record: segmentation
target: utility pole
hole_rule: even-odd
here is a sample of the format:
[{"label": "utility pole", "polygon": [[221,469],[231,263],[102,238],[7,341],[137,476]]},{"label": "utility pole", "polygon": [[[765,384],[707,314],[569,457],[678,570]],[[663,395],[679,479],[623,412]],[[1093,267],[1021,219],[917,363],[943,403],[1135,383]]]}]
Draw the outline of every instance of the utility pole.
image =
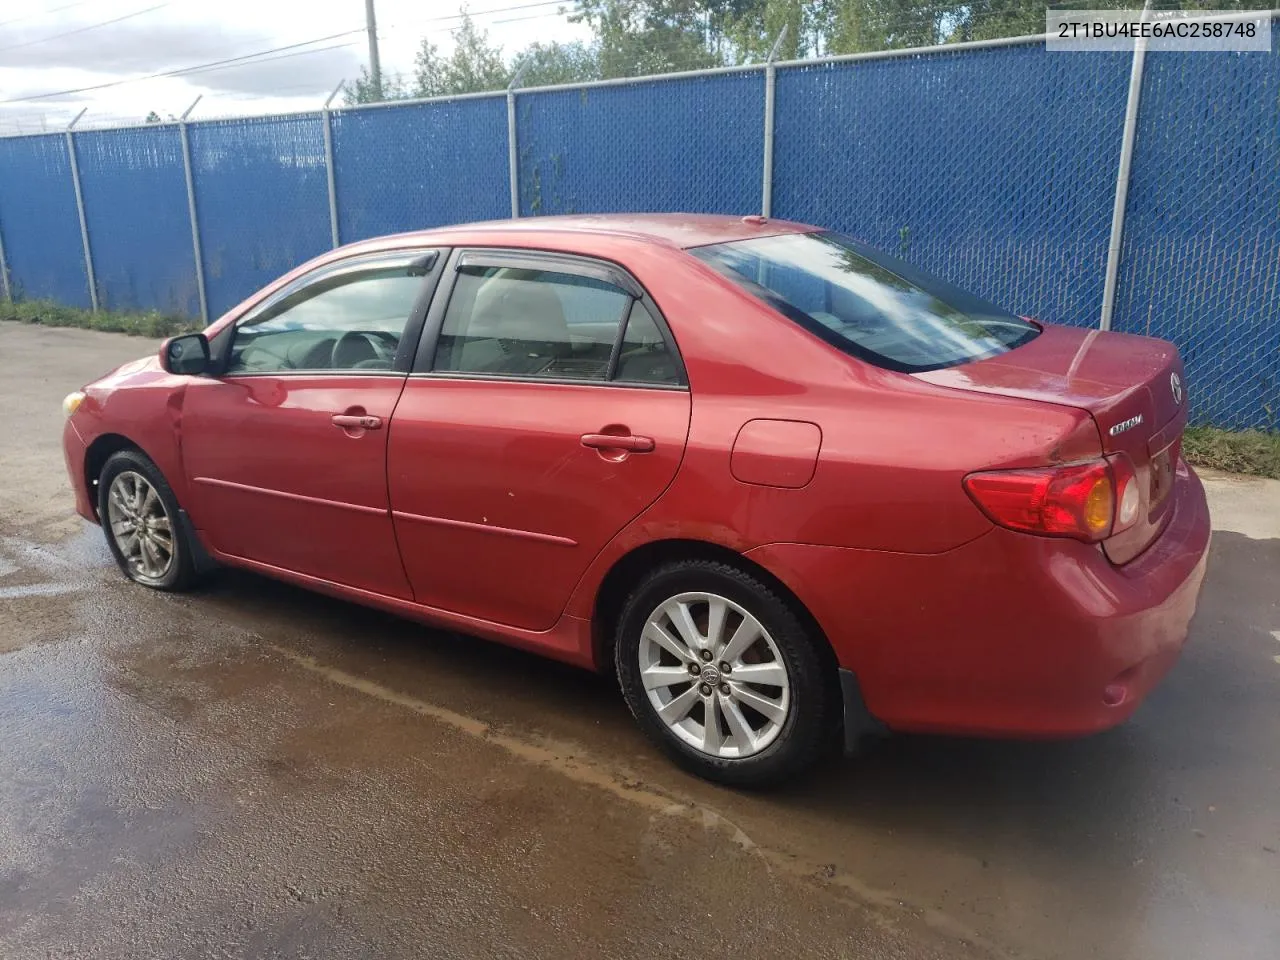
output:
[{"label": "utility pole", "polygon": [[382,79],[378,46],[376,17],[374,0],[365,0],[366,16],[366,24],[368,37],[370,70],[374,96],[376,101],[382,101]]}]

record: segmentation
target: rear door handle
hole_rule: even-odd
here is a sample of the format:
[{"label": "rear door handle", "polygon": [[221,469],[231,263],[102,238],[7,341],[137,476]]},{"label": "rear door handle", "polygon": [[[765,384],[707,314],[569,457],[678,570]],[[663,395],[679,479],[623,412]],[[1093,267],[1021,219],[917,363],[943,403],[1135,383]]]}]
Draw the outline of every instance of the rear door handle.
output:
[{"label": "rear door handle", "polygon": [[656,446],[653,438],[641,436],[623,436],[607,434],[584,434],[581,438],[582,445],[591,448],[609,450],[624,450],[637,453],[652,452]]},{"label": "rear door handle", "polygon": [[382,426],[382,419],[376,416],[366,415],[336,414],[331,417],[332,424],[343,429],[357,429],[376,430]]}]

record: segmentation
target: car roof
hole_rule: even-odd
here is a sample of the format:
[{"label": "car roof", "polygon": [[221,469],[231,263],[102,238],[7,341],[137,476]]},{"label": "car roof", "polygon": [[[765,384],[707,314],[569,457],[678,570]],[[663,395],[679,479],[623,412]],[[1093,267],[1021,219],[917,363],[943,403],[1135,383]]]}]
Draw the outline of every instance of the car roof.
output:
[{"label": "car roof", "polygon": [[345,258],[429,246],[460,247],[509,244],[516,247],[570,249],[578,253],[601,253],[598,248],[637,243],[656,244],[673,250],[761,237],[814,232],[821,228],[800,223],[751,215],[742,217],[722,215],[676,213],[654,214],[631,213],[531,217],[451,225],[427,230],[380,236],[358,241],[330,250],[290,271],[227,311],[206,332],[216,334],[223,324],[311,270]]},{"label": "car roof", "polygon": [[675,213],[655,214],[626,214],[543,216],[456,225],[397,235],[396,241],[411,238],[443,243],[452,233],[514,235],[530,232],[583,235],[592,234],[646,240],[682,249],[756,237],[812,232],[820,228],[794,222],[754,216],[741,217],[720,215]]}]

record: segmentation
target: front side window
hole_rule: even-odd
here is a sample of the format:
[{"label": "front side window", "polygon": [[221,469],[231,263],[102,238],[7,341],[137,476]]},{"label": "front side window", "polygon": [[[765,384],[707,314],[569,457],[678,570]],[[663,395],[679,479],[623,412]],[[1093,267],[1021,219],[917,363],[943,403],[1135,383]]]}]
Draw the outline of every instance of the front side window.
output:
[{"label": "front side window", "polygon": [[262,309],[236,327],[226,371],[227,375],[303,371],[390,371],[406,326],[424,282],[421,269],[408,263],[401,265],[372,265],[343,270],[322,277]]},{"label": "front side window", "polygon": [[757,238],[690,249],[693,254],[794,321],[839,348],[882,367],[907,372],[938,369],[1004,353],[1039,335],[1036,325],[849,238],[833,233],[809,233]]}]

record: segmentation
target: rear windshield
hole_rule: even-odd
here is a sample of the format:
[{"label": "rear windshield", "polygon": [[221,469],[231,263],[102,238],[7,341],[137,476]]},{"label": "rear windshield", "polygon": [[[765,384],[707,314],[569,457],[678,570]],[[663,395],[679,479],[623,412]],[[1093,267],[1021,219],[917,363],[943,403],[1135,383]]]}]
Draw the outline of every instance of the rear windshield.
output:
[{"label": "rear windshield", "polygon": [[758,238],[696,248],[688,251],[804,327],[842,350],[883,367],[908,373],[938,369],[1004,353],[1038,335],[1036,325],[847,237],[833,233],[810,233]]}]

